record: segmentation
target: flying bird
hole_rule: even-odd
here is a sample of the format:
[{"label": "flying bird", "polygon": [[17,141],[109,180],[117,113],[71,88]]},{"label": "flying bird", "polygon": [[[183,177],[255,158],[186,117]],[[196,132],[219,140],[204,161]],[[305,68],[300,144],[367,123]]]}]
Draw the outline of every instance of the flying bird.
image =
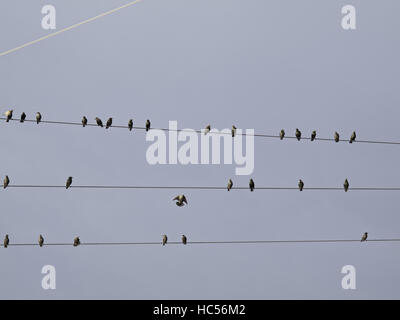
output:
[{"label": "flying bird", "polygon": [[298,141],[300,141],[301,137],[301,131],[297,128],[296,127],[296,131],[295,135]]},{"label": "flying bird", "polygon": [[66,189],[70,189],[68,188],[70,187],[72,183],[73,177],[68,177],[67,181],[66,182]]},{"label": "flying bird", "polygon": [[150,120],[147,120],[146,123],[145,128],[146,126],[146,131],[149,131],[151,126],[151,124]]},{"label": "flying bird", "polygon": [[7,248],[9,244],[9,238],[8,234],[6,234],[4,240],[3,245],[4,243],[4,248]]},{"label": "flying bird", "polygon": [[361,242],[363,242],[367,240],[368,234],[369,233],[365,232],[362,237]]},{"label": "flying bird", "polygon": [[101,119],[97,117],[95,119],[98,126],[103,127],[103,124]]},{"label": "flying bird", "polygon": [[350,138],[349,143],[353,143],[355,141],[356,137],[356,133],[354,130]]},{"label": "flying bird", "polygon": [[74,240],[73,246],[76,247],[80,245],[80,238],[79,237],[75,237]]},{"label": "flying bird", "polygon": [[23,112],[20,117],[20,122],[23,123],[24,122],[26,118],[26,114]]},{"label": "flying bird", "polygon": [[44,239],[42,235],[40,235],[39,238],[38,242],[40,247],[42,247],[44,243]]},{"label": "flying bird", "polygon": [[211,126],[209,125],[207,125],[204,132],[205,135],[210,132],[211,128]]},{"label": "flying bird", "polygon": [[280,140],[284,140],[283,139],[285,135],[285,132],[283,128],[280,132]]},{"label": "flying bird", "polygon": [[345,193],[346,192],[347,192],[349,188],[349,184],[348,179],[345,179],[345,181],[343,185]]},{"label": "flying bird", "polygon": [[184,205],[185,202],[187,205],[187,201],[185,195],[181,194],[183,195],[179,195],[174,198],[173,201],[177,200],[176,205],[180,207]]},{"label": "flying bird", "polygon": [[227,187],[227,191],[230,191],[232,189],[233,185],[233,181],[230,179],[229,179]]},{"label": "flying bird", "polygon": [[40,112],[37,112],[36,115],[36,121],[38,125],[41,121],[42,117]]},{"label": "flying bird", "polygon": [[167,235],[163,235],[162,244],[164,247],[166,245],[168,240]]},{"label": "flying bird", "polygon": [[10,182],[10,180],[8,176],[6,175],[4,179],[3,184],[4,189],[6,189],[8,186]]},{"label": "flying bird", "polygon": [[254,188],[255,188],[255,184],[253,180],[254,179],[250,179],[249,186],[251,192],[253,192]]},{"label": "flying bird", "polygon": [[316,137],[317,134],[315,130],[314,130],[311,135],[311,141],[314,141]]},{"label": "flying bird", "polygon": [[298,187],[300,191],[303,191],[304,183],[301,179],[300,179],[298,183]]},{"label": "flying bird", "polygon": [[335,142],[339,142],[339,133],[337,132],[335,132],[334,136],[334,140]]},{"label": "flying bird", "polygon": [[233,125],[232,126],[232,131],[231,129],[232,133],[232,137],[235,137],[237,128]]},{"label": "flying bird", "polygon": [[106,125],[106,129],[110,128],[112,125],[112,118],[111,117],[107,120]]},{"label": "flying bird", "polygon": [[6,122],[10,122],[8,121],[12,119],[13,111],[13,110],[9,110],[5,112],[6,120]]},{"label": "flying bird", "polygon": [[83,116],[82,120],[81,123],[82,121],[82,126],[85,127],[87,125],[88,121],[86,117],[87,116]]},{"label": "flying bird", "polygon": [[131,118],[128,122],[128,125],[129,131],[132,131],[133,127],[133,121]]},{"label": "flying bird", "polygon": [[182,235],[182,242],[185,246],[187,243],[187,237],[184,235]]}]

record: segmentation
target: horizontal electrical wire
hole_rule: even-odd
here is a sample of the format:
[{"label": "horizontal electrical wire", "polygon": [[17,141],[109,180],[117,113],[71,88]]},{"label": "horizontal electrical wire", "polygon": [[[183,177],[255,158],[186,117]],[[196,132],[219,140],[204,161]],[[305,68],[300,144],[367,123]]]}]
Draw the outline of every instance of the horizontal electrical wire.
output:
[{"label": "horizontal electrical wire", "polygon": [[[227,187],[217,186],[138,186],[108,185],[72,185],[68,188],[73,189],[168,189],[191,190],[227,190]],[[349,187],[347,191],[400,191],[400,187]],[[13,185],[11,184],[6,187],[8,188],[37,188],[52,189],[50,188],[59,189],[64,189],[67,187],[64,185]],[[342,187],[303,187],[303,191],[308,190],[313,191],[311,190],[330,191],[342,191],[345,189]],[[299,187],[255,187],[254,190],[299,190]],[[249,190],[249,187],[232,187],[231,190]]]},{"label": "horizontal electrical wire", "polygon": [[140,2],[142,0],[136,0],[126,4],[103,13],[96,16],[83,21],[62,29],[58,31],[54,32],[42,37],[24,44],[0,53],[0,57],[1,57],[14,52],[42,41],[47,39],[58,35],[65,32],[76,28],[80,26],[94,21],[98,19],[111,14]]},{"label": "horizontal electrical wire", "polygon": [[[353,143],[381,144],[394,145],[400,145],[400,142],[392,141],[363,140],[356,139]],[[48,124],[61,125],[82,126],[81,122],[58,121],[42,120],[39,123]],[[236,133],[237,136],[252,136],[262,138],[280,139],[280,135],[266,134],[248,134],[244,132],[240,134]],[[180,132],[192,132],[200,134],[203,131],[199,130],[180,129],[160,128],[152,128],[150,129],[155,129],[163,131]],[[128,125],[112,125],[109,129],[115,128],[118,129],[129,129]],[[335,138],[322,138],[316,137],[315,140],[318,141],[335,141]],[[221,135],[231,135],[231,133],[223,132],[209,132],[210,135],[216,134]],[[146,130],[146,127],[134,126],[133,129],[136,130]],[[289,139],[298,139],[294,136],[285,136],[282,140]],[[89,123],[85,126],[92,127],[98,127],[98,125],[94,123]],[[311,140],[311,137],[302,136],[300,140]],[[36,123],[36,120],[29,119],[25,119],[24,122],[29,122]],[[345,142],[349,143],[349,139],[341,139],[337,142]],[[0,117],[0,120],[6,120],[6,117]],[[10,121],[19,121],[19,119],[10,119]]]},{"label": "horizontal electrical wire", "polygon": [[[187,245],[224,245],[253,244],[276,244],[311,243],[348,243],[361,242],[361,239],[317,239],[313,240],[312,239],[308,240],[240,240],[218,241],[187,241]],[[78,246],[132,246],[136,245],[139,246],[152,245],[156,246],[162,245],[161,241],[156,242],[81,242]],[[400,238],[381,238],[379,239],[368,239],[363,242],[400,242]],[[29,246],[39,246],[39,243],[13,243],[9,242],[8,246],[18,246],[22,247]],[[64,242],[58,243],[48,243],[44,242],[43,246],[73,246],[73,242],[69,243]],[[183,242],[172,241],[171,242],[167,242],[166,246],[171,245],[183,245]],[[0,246],[5,247],[2,243]]]}]

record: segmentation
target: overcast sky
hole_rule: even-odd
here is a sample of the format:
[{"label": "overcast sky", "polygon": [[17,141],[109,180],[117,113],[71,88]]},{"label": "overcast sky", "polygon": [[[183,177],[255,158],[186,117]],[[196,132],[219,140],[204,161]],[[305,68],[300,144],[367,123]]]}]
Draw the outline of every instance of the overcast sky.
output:
[{"label": "overcast sky", "polygon": [[[282,128],[292,136],[297,127],[308,137],[313,129],[322,137],[332,137],[335,130],[347,139],[354,129],[359,139],[400,141],[399,38],[399,1],[237,0],[144,0],[136,5],[0,58],[0,112],[13,108],[17,118],[23,110],[31,120],[39,110],[45,120],[79,121],[84,114],[90,119],[114,117],[114,124],[125,125],[131,117],[139,127],[149,118],[155,127],[168,127],[168,120],[176,120],[180,128],[202,129],[208,124],[219,129],[236,127],[266,134],[278,134]],[[319,298],[328,299],[400,298],[400,243],[356,243],[153,246],[10,247],[0,249],[0,298],[47,299],[279,299]],[[359,239],[366,230],[371,238],[400,238],[398,192],[276,191],[140,190],[26,189],[1,189],[0,239],[9,234],[11,242],[35,243],[40,233],[49,242],[71,242],[79,235],[82,242],[160,241],[163,234],[177,242],[184,233],[192,241],[332,239]],[[235,176],[235,165],[148,165],[145,154],[149,144],[143,131],[76,127],[1,121],[0,126],[1,159],[0,176],[10,175],[11,183],[63,185],[68,176],[74,176],[74,185],[184,185],[225,186],[230,177],[236,186],[247,186],[251,177],[258,186],[296,186],[300,177],[307,186],[341,186],[347,177],[351,186],[400,187],[399,146],[268,139],[255,138],[255,168],[252,176]],[[41,28],[41,6],[52,3],[57,9],[57,31],[126,3],[121,0],[19,0],[2,0],[0,4],[0,53],[53,32]],[[349,3],[357,8],[357,30],[346,31],[341,28],[341,7]],[[41,268],[48,264],[56,267],[56,290],[43,290]],[[357,290],[342,290],[343,265],[353,265],[356,269]],[[178,193],[185,193],[189,204],[179,209],[171,199]]]}]

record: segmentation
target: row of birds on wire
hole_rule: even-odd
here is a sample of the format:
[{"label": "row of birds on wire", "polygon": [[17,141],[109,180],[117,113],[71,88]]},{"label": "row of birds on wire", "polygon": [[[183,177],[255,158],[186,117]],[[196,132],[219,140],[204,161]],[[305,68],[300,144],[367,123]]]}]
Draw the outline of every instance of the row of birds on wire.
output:
[{"label": "row of birds on wire", "polygon": [[[6,248],[8,247],[10,243],[10,239],[8,234],[6,234],[4,239],[3,244],[4,248]],[[81,243],[80,239],[79,237],[75,237],[72,244],[75,247],[79,246]],[[44,243],[44,237],[40,234],[39,236],[38,243],[40,247],[43,247]],[[161,244],[164,246],[167,244],[168,240],[168,239],[167,235],[163,235]],[[181,239],[182,244],[186,245],[187,243],[187,238],[184,234],[183,236],[182,234]]]},{"label": "row of birds on wire", "polygon": [[[3,247],[6,248],[10,245],[10,238],[8,234],[6,234],[3,243]],[[43,236],[39,234],[38,244],[41,248],[45,245],[45,241]],[[77,247],[82,244],[79,237],[75,237],[72,244],[75,247]],[[162,241],[161,242],[162,246],[165,246],[168,242],[168,237],[165,233],[162,237]],[[368,236],[368,232],[366,232],[362,235],[361,239],[361,243],[367,241]],[[182,235],[181,238],[181,242],[184,246],[188,243],[186,235]]]},{"label": "row of birds on wire", "polygon": [[[13,110],[9,110],[5,112],[6,122],[8,122],[12,119],[13,115]],[[302,133],[297,127],[295,131],[295,136],[298,141],[301,141]],[[105,128],[108,129],[112,127],[113,119],[114,118],[110,117],[105,124]],[[100,127],[104,127],[103,121],[99,117],[95,117],[96,124]],[[42,116],[40,112],[36,112],[36,123],[39,124],[42,120]],[[349,139],[349,143],[353,143],[356,139],[356,133],[354,130]],[[131,131],[134,126],[133,119],[129,119],[127,128]],[[88,119],[84,115],[81,121],[83,128],[88,124]],[[151,122],[147,118],[145,125],[145,130],[149,131],[151,127]],[[340,136],[338,132],[334,132],[334,142],[340,142]],[[314,129],[311,134],[310,140],[313,141],[317,138],[317,133]],[[232,125],[231,131],[232,137],[236,137],[236,130],[237,130],[236,126]],[[286,134],[284,129],[281,129],[279,136],[280,140],[284,139]],[[204,130],[205,135],[211,132],[211,125],[207,125]],[[23,112],[20,117],[20,122],[23,123],[26,119],[26,114]]]}]

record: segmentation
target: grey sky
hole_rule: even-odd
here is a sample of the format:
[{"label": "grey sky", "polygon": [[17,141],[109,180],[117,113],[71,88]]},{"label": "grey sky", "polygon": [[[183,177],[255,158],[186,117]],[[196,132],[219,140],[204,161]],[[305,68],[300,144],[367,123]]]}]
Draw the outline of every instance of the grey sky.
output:
[{"label": "grey sky", "polygon": [[[92,123],[95,117],[114,117],[114,124],[126,125],[130,117],[140,126],[149,118],[154,126],[167,127],[169,120],[177,120],[180,127],[199,129],[210,123],[214,128],[253,128],[259,133],[278,133],[283,127],[291,136],[297,126],[307,136],[315,129],[320,137],[332,137],[335,130],[347,139],[355,129],[359,139],[400,140],[399,123],[399,2],[394,0],[375,1],[259,0],[144,0],[138,4],[92,23],[0,58],[1,114],[12,106],[17,116],[24,110],[31,119],[38,110],[46,120],[79,121],[84,114]],[[0,250],[0,298],[105,298],[161,299],[224,298],[228,299],[309,298],[359,299],[368,298],[400,298],[399,243],[316,244],[125,247],[12,247]],[[8,189],[1,191],[0,237],[7,233],[14,242],[35,242],[40,232],[48,242],[69,242],[78,234],[82,241],[160,241],[165,232],[171,241],[178,241],[183,233],[191,240],[359,238],[367,230],[371,239],[400,237],[398,194],[394,192],[357,192],[231,191],[184,191],[190,204],[180,209],[170,200],[180,191],[162,190],[28,190]],[[67,176],[74,176],[74,184],[169,185],[225,185],[230,177],[237,186],[248,186],[249,176],[234,176],[235,165],[149,166],[144,155],[148,146],[143,131],[131,132],[125,130],[11,123],[0,122],[1,159],[0,176],[9,175],[13,183],[64,184]],[[296,186],[300,177],[307,186],[341,186],[346,177],[352,186],[399,186],[398,146],[256,139],[254,180],[257,186]],[[42,5],[56,5],[58,30],[129,2],[120,0],[48,1],[4,0],[0,4],[0,53],[49,33],[40,26]],[[353,4],[357,9],[357,31],[345,31],[340,27],[342,5]],[[342,290],[340,269],[349,263],[357,268],[357,290]],[[41,267],[46,264],[55,265],[57,272],[57,289],[45,291],[41,286]]]}]

